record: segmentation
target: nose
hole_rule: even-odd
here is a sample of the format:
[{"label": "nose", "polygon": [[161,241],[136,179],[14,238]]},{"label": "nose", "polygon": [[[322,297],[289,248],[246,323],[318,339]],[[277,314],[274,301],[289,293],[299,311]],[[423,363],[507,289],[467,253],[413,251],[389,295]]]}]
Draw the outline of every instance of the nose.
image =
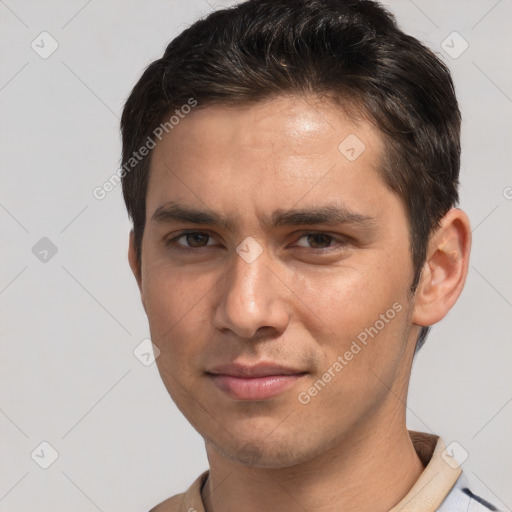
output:
[{"label": "nose", "polygon": [[224,333],[231,332],[242,338],[252,340],[258,335],[259,331],[272,331],[278,334],[284,333],[289,322],[289,317],[287,296],[291,293],[284,283],[277,276],[277,271],[272,270],[270,260],[263,253],[254,261],[249,263],[236,253],[233,258],[232,267],[219,284],[218,293],[218,300],[216,304],[213,322],[215,327]]}]

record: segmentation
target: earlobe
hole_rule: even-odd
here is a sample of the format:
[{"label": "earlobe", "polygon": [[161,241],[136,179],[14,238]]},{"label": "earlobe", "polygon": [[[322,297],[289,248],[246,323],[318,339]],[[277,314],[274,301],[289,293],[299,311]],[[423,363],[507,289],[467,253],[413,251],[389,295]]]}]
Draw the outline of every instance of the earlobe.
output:
[{"label": "earlobe", "polygon": [[453,208],[441,220],[439,228],[432,234],[428,245],[426,261],[424,265],[420,281],[415,294],[415,303],[413,315],[413,323],[422,326],[433,325],[445,317],[460,295],[464,286],[468,271],[471,242],[471,232],[469,220],[466,214],[461,210]]}]

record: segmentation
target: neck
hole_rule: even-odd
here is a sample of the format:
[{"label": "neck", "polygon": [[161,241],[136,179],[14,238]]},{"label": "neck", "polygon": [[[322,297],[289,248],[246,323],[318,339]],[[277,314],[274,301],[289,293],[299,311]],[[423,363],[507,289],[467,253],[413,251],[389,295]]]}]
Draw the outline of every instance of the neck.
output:
[{"label": "neck", "polygon": [[237,512],[242,509],[246,512],[257,512],[280,509],[290,511],[314,510],[318,512],[353,510],[373,512],[388,511],[402,499],[412,487],[424,469],[415,451],[404,422],[400,420],[401,428],[387,424],[387,429],[366,431],[359,430],[357,434],[343,440],[320,456],[301,464],[284,468],[261,468],[249,467],[225,458],[212,447],[206,446],[211,470],[202,492],[207,512]]}]

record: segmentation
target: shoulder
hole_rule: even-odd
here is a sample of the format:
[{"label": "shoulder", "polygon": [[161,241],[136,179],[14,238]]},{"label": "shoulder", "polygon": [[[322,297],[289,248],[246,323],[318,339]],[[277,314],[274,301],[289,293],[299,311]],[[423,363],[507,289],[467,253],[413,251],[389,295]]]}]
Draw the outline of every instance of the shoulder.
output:
[{"label": "shoulder", "polygon": [[149,512],[179,512],[182,505],[185,497],[185,493],[180,493],[162,502],[150,510]]},{"label": "shoulder", "polygon": [[499,509],[484,497],[474,493],[470,490],[468,482],[463,473],[438,509],[438,512],[454,512],[458,511],[471,512],[480,512],[499,511]]},{"label": "shoulder", "polygon": [[204,512],[204,508],[201,496],[201,490],[208,477],[209,471],[207,470],[200,474],[196,479],[189,487],[186,492],[175,495],[159,504],[148,512]]}]

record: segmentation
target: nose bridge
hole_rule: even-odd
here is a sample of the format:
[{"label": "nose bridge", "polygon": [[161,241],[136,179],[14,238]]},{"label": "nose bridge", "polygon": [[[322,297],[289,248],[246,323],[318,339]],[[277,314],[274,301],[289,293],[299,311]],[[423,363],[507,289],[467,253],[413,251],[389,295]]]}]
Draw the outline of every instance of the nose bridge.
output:
[{"label": "nose bridge", "polygon": [[260,257],[254,261],[249,262],[240,257],[236,257],[234,263],[232,289],[231,295],[238,296],[238,301],[246,306],[248,311],[262,310],[270,297],[264,296],[265,288],[262,284],[268,281],[268,270],[265,265],[264,258]]},{"label": "nose bridge", "polygon": [[233,258],[232,267],[223,281],[223,285],[215,314],[215,323],[218,329],[228,329],[245,338],[252,338],[260,327],[272,327],[278,330],[285,329],[288,319],[283,294],[277,285],[276,280],[269,268],[271,261],[262,251],[256,257],[249,241],[249,245],[240,244]]}]

